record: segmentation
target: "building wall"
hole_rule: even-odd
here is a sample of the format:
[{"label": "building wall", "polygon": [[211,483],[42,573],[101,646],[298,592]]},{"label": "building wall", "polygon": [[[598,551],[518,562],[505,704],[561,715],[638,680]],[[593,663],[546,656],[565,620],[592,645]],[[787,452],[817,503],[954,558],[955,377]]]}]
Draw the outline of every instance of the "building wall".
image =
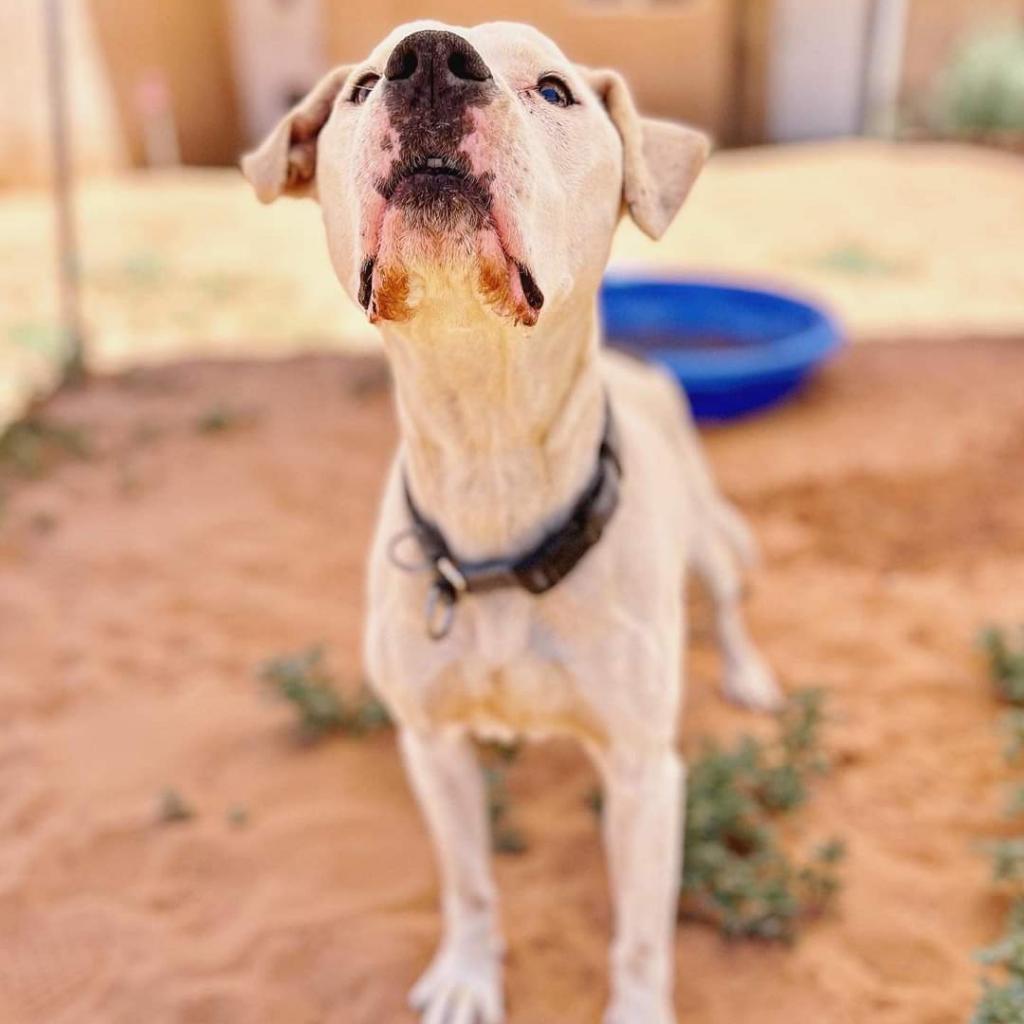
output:
[{"label": "building wall", "polygon": [[161,103],[161,93],[166,94],[180,155],[185,162],[199,164],[230,164],[237,158],[242,138],[230,50],[227,12],[220,0],[89,0],[114,90],[121,120],[134,163],[145,164],[154,120],[151,107]]}]

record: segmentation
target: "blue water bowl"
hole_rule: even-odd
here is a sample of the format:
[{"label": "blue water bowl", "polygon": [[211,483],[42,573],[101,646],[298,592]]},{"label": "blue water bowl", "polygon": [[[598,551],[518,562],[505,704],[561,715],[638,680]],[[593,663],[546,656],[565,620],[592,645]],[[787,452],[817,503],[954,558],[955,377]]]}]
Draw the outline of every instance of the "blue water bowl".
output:
[{"label": "blue water bowl", "polygon": [[657,361],[673,372],[687,393],[696,416],[703,420],[727,420],[773,406],[798,389],[815,367],[837,350],[843,339],[837,323],[822,310],[809,303],[775,292],[703,281],[609,277],[602,286],[601,305],[606,338],[612,345]]}]

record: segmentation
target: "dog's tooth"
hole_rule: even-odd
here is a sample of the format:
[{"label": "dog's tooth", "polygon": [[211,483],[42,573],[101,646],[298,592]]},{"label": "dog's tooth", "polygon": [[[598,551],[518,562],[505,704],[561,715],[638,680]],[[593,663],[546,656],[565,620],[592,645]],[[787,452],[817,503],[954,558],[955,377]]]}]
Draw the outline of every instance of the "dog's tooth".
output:
[{"label": "dog's tooth", "polygon": [[431,168],[439,168],[443,167],[443,159],[435,157],[427,159],[427,166]]}]

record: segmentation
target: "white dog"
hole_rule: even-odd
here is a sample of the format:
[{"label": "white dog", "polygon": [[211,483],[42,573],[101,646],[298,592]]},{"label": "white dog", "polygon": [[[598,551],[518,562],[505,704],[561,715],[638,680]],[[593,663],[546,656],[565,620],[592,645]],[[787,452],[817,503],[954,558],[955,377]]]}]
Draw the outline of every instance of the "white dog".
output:
[{"label": "white dog", "polygon": [[649,236],[660,237],[679,209],[706,158],[707,140],[693,129],[639,117],[619,75],[575,66],[552,42],[530,27],[500,22],[467,29],[420,21],[397,29],[362,62],[329,73],[242,164],[261,201],[307,193],[320,199],[332,264],[342,284],[379,327],[394,375],[402,440],[385,492],[370,568],[366,656],[371,679],[393,710],[408,771],[436,845],[442,875],[444,931],[439,953],[410,998],[427,1024],[496,1024],[503,1019],[502,958],[484,796],[470,737],[575,735],[592,755],[606,784],[605,829],[616,918],[607,1024],[667,1024],[672,1020],[672,945],[680,871],[684,770],[675,748],[683,639],[683,578],[691,563],[713,594],[729,695],[752,706],[774,707],[779,692],[741,624],[737,556],[751,552],[746,528],[713,488],[686,408],[674,384],[655,370],[600,350],[596,295],[617,223],[624,209]]}]

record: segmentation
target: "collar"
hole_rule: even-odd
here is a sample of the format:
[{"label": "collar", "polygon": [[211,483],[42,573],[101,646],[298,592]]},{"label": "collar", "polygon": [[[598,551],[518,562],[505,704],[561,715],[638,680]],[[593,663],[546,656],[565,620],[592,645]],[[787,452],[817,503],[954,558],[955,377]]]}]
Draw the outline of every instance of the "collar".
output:
[{"label": "collar", "polygon": [[[461,560],[453,553],[440,529],[419,511],[403,474],[404,492],[411,525],[392,540],[390,554],[392,562],[406,571],[430,571],[434,578],[428,593],[426,613],[428,635],[436,641],[445,637],[452,627],[456,604],[463,594],[479,594],[507,588],[519,588],[537,596],[554,587],[569,574],[599,540],[618,506],[622,470],[616,426],[610,405],[606,402],[605,426],[592,475],[580,496],[561,523],[545,535],[535,547],[512,557],[472,561]],[[419,565],[406,563],[397,554],[397,547],[410,536],[416,540],[424,559]]]}]

